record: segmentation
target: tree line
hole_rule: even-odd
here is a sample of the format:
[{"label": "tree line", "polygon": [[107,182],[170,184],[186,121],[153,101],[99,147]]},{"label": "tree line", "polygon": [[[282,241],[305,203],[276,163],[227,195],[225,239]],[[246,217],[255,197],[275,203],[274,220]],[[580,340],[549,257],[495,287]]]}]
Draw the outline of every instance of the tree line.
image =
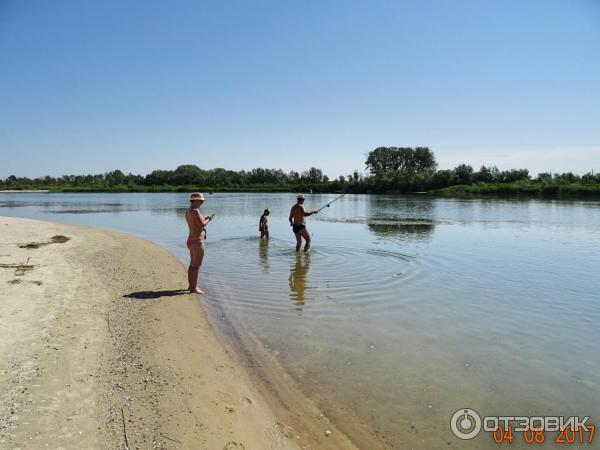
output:
[{"label": "tree line", "polygon": [[426,191],[442,195],[494,194],[507,195],[531,194],[552,195],[570,194],[581,195],[600,195],[600,174],[590,171],[582,176],[571,172],[559,173],[541,173],[533,178],[528,169],[520,169],[500,170],[495,166],[482,165],[477,171],[469,164],[459,164],[455,168],[439,170],[433,152],[427,147],[408,148],[388,147],[379,147],[369,153],[365,164],[369,174],[350,188],[353,192],[397,192],[401,193]]},{"label": "tree line", "polygon": [[38,189],[71,188],[166,187],[184,187],[195,186],[214,187],[283,186],[304,184],[309,185],[325,185],[330,181],[323,171],[314,167],[300,173],[295,171],[285,172],[280,169],[257,168],[247,171],[235,171],[219,168],[204,170],[195,165],[182,165],[173,170],[156,170],[144,176],[130,173],[125,175],[120,169],[101,174],[75,175],[66,175],[59,177],[47,176],[33,179],[11,175],[4,180],[0,180],[0,189],[13,189],[34,188]]},{"label": "tree line", "polygon": [[561,193],[561,189],[566,192],[565,186],[585,186],[581,192],[600,192],[600,174],[591,172],[581,175],[570,173],[542,173],[533,178],[527,169],[500,170],[495,166],[481,166],[477,171],[469,164],[461,164],[452,169],[439,170],[434,154],[428,147],[378,147],[367,154],[364,173],[357,171],[331,179],[320,169],[314,167],[302,172],[263,168],[235,171],[222,168],[203,169],[195,165],[182,165],[173,170],[156,170],[144,176],[130,173],[126,174],[119,170],[93,175],[66,175],[59,177],[47,176],[33,179],[12,175],[0,181],[0,189],[48,189],[58,191],[171,191],[197,189],[233,190],[296,191],[371,193],[410,193],[428,191],[440,193],[527,193]]}]

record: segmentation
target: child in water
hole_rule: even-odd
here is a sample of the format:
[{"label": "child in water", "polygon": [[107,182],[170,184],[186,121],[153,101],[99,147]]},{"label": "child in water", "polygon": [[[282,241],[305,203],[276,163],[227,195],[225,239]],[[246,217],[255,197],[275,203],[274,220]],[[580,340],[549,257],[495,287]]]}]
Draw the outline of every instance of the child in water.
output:
[{"label": "child in water", "polygon": [[259,223],[259,230],[261,234],[260,237],[262,238],[264,237],[269,238],[268,221],[268,217],[270,213],[270,211],[268,208],[264,210],[263,215],[261,215]]}]

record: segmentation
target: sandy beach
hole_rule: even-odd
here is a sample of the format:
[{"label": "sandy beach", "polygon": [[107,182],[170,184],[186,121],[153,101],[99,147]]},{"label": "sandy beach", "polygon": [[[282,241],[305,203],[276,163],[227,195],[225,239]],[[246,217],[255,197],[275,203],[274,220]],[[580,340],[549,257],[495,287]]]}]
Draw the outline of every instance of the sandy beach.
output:
[{"label": "sandy beach", "polygon": [[291,412],[280,414],[244,368],[217,340],[196,296],[179,290],[186,285],[186,270],[175,256],[152,243],[124,234],[39,221],[0,217],[0,348],[0,447],[10,449],[115,449],[120,448],[143,449],[166,448],[195,449],[276,449],[349,447],[342,434],[326,436],[320,423],[304,428],[283,421]]}]

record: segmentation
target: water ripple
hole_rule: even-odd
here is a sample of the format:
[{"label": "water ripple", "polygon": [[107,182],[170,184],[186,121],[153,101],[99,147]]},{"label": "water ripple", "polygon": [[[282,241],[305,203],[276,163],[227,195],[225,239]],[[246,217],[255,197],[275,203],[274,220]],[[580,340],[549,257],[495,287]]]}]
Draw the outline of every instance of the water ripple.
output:
[{"label": "water ripple", "polygon": [[207,304],[226,301],[228,309],[259,310],[265,314],[289,314],[308,313],[331,317],[341,316],[351,311],[361,314],[387,310],[402,305],[401,291],[403,284],[415,279],[415,270],[419,269],[414,256],[392,251],[343,247],[317,247],[307,254],[296,253],[292,242],[275,239],[261,241],[256,238],[229,238],[211,242],[209,246],[219,253],[207,263],[204,275],[207,291],[218,294],[207,297]]}]

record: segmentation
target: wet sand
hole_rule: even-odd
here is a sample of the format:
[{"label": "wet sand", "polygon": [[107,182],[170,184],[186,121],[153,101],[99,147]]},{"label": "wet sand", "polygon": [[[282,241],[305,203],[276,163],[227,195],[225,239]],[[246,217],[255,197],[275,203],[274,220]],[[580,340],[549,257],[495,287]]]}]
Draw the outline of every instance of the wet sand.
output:
[{"label": "wet sand", "polygon": [[[286,420],[304,409],[301,399],[281,410],[243,366],[218,340],[203,311],[197,296],[178,290],[186,285],[186,270],[174,255],[147,241],[119,233],[32,220],[0,217],[0,447],[12,449],[63,448],[68,449],[92,448],[268,449],[321,448],[350,448],[351,444],[336,429],[333,435],[326,437],[323,422],[304,417],[300,424]],[[312,416],[318,413],[309,407]]]}]

